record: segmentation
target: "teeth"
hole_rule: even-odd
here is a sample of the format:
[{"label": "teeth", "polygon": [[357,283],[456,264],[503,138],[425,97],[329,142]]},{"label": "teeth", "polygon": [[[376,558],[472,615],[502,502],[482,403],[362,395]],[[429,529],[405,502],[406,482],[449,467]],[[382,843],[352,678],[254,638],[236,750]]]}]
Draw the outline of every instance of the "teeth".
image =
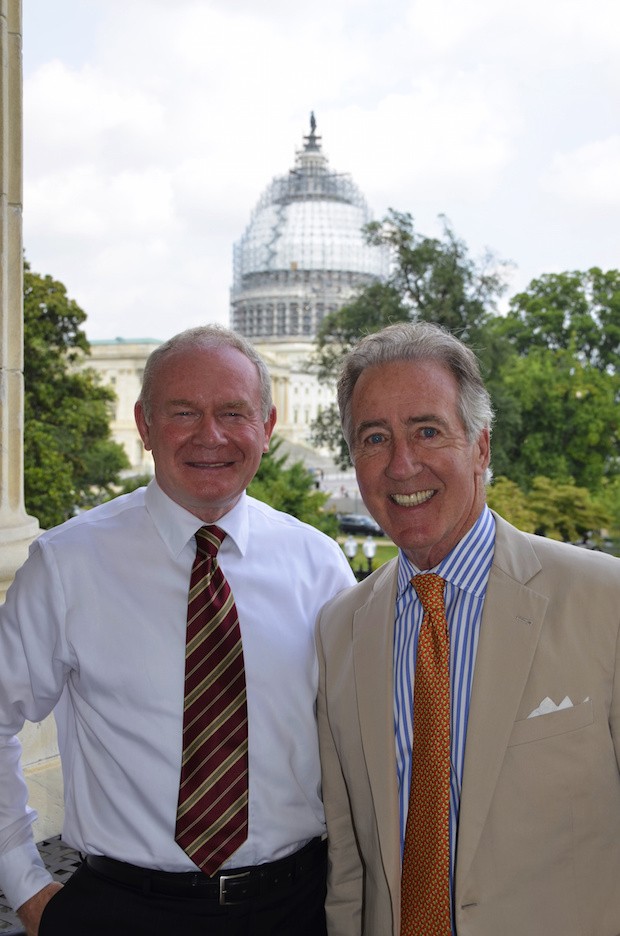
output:
[{"label": "teeth", "polygon": [[396,494],[391,495],[393,501],[399,505],[405,507],[418,505],[430,499],[434,493],[433,488],[425,491],[421,491],[406,495]]},{"label": "teeth", "polygon": [[196,462],[192,462],[188,463],[196,467],[205,468],[216,468],[225,467],[226,463],[212,463]]}]

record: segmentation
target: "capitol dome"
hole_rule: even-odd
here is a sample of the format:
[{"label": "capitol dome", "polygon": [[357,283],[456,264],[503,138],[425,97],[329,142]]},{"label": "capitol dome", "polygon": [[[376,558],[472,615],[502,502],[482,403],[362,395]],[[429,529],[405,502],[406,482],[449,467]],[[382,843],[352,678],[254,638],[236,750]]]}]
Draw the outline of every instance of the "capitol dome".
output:
[{"label": "capitol dome", "polygon": [[316,132],[316,123],[312,114],[309,135],[305,137],[303,150],[297,152],[295,166],[287,175],[274,178],[262,196],[241,239],[234,247],[234,265],[231,304],[232,328],[255,341],[309,340],[314,338],[322,318],[351,300],[359,289],[385,277],[388,271],[388,257],[385,249],[367,245],[361,228],[372,219],[365,199],[348,174],[331,170]]}]

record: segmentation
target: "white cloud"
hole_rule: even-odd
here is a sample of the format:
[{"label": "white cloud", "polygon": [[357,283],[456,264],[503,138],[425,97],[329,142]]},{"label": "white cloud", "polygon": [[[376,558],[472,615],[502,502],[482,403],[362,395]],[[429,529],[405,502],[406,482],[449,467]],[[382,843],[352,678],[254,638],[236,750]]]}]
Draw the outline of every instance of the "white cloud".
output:
[{"label": "white cloud", "polygon": [[156,96],[139,87],[128,88],[96,67],[70,68],[57,59],[43,64],[25,83],[24,102],[26,117],[26,171],[36,175],[67,164],[88,160],[99,160],[105,165],[122,167],[132,162],[132,151],[142,159],[155,145],[165,130],[162,106]]},{"label": "white cloud", "polygon": [[548,172],[542,183],[543,189],[557,196],[565,202],[597,211],[602,208],[607,211],[620,208],[620,134],[615,134],[606,140],[589,143],[579,147],[571,152],[559,153],[555,156]]}]

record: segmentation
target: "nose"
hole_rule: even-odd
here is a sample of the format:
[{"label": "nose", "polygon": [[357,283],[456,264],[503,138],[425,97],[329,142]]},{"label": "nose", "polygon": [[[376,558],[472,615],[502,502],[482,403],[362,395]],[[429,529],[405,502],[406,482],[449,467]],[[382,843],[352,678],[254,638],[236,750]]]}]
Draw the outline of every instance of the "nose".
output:
[{"label": "nose", "polygon": [[414,477],[422,471],[423,465],[420,459],[418,448],[412,440],[404,439],[393,439],[389,460],[386,469],[386,474],[390,479],[402,481]]},{"label": "nose", "polygon": [[226,443],[227,439],[226,435],[219,421],[214,417],[203,415],[196,426],[194,435],[194,439],[197,443],[210,447],[216,447]]}]

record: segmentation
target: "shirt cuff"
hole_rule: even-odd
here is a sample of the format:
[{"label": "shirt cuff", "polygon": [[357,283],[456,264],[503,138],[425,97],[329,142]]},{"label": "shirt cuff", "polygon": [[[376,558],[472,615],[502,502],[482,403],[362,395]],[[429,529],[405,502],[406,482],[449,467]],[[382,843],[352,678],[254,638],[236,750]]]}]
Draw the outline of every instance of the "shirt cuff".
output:
[{"label": "shirt cuff", "polygon": [[52,876],[47,870],[34,842],[28,842],[15,848],[0,856],[0,885],[5,895],[7,902],[12,909],[16,910],[29,899],[54,880]]}]

